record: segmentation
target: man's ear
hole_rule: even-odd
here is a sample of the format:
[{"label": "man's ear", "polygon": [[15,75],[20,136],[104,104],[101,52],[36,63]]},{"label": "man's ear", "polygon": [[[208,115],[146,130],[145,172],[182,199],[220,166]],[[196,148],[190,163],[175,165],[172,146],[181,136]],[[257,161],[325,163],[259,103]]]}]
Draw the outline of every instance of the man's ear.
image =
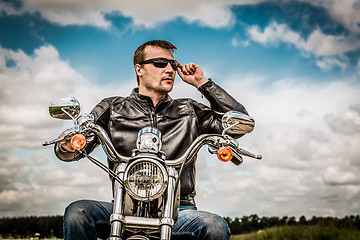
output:
[{"label": "man's ear", "polygon": [[136,75],[140,77],[141,75],[142,77],[143,70],[144,69],[142,69],[140,64],[136,64],[135,67],[135,69]]}]

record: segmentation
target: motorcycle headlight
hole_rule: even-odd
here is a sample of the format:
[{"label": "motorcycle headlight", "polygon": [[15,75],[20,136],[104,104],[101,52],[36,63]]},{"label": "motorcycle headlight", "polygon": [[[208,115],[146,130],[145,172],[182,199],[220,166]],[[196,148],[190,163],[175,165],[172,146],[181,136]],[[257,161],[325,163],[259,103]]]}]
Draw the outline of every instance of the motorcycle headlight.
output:
[{"label": "motorcycle headlight", "polygon": [[140,159],[135,161],[129,166],[125,172],[124,184],[127,191],[132,197],[138,200],[153,200],[157,198],[165,191],[168,181],[168,177],[166,169],[159,163],[150,159]]}]

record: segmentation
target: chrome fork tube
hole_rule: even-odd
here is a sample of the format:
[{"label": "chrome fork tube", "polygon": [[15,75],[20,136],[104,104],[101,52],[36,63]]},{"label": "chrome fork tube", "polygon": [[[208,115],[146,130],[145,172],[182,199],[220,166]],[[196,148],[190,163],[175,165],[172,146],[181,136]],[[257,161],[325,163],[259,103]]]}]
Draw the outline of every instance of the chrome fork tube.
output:
[{"label": "chrome fork tube", "polygon": [[175,188],[176,180],[178,176],[178,174],[174,167],[169,167],[168,169],[169,179],[167,191],[167,198],[163,214],[163,217],[161,221],[162,223],[160,235],[160,239],[163,240],[169,240],[171,236],[171,231],[174,224],[173,216],[175,192]]},{"label": "chrome fork tube", "polygon": [[[109,240],[121,240],[122,230],[122,224],[124,208],[123,203],[124,205],[124,186],[117,181],[115,181],[114,188],[114,197],[113,212],[110,218],[111,228]],[[116,170],[116,174],[123,183],[125,169],[127,164],[125,163],[120,163]]]}]

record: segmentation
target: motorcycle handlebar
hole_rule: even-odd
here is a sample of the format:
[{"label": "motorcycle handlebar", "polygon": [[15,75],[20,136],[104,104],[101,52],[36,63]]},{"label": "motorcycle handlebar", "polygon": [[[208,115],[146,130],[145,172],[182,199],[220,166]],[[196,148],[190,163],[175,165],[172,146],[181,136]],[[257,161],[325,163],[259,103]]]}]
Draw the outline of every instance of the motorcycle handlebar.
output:
[{"label": "motorcycle handlebar", "polygon": [[[177,159],[171,160],[165,160],[165,164],[169,166],[177,166],[183,164],[185,161],[185,166],[192,162],[202,146],[207,145],[217,148],[216,146],[220,143],[229,140],[230,137],[226,135],[212,134],[205,134],[198,136],[183,155]],[[116,150],[114,146],[106,132],[102,127],[96,124],[92,123],[87,126],[88,130],[89,129],[99,138],[101,142],[105,152],[109,155],[110,159],[116,159],[120,161],[128,162],[131,158],[120,155]],[[231,161],[236,165],[240,165],[242,162],[242,155],[261,160],[262,156],[253,154],[246,150],[233,145],[234,144],[229,144],[234,154],[234,157]],[[50,141],[46,141],[42,143],[43,146],[47,146],[53,144],[63,141],[67,138],[75,133],[71,131],[55,139]]]},{"label": "motorcycle handlebar", "polygon": [[[172,160],[165,160],[166,166],[177,166],[182,164],[185,162],[186,165],[190,164],[197,154],[201,147],[205,145],[216,146],[219,142],[226,141],[229,136],[216,134],[203,134],[196,138],[194,142],[190,145],[186,152],[180,157],[176,159]],[[96,135],[101,139],[103,144],[105,145],[107,150],[109,150],[111,155],[117,159],[121,161],[125,161],[126,162],[130,160],[130,157],[126,157],[119,154],[117,152],[106,132],[102,127],[94,124],[92,127]],[[244,155],[253,158],[257,159],[261,159],[263,157],[261,155],[257,155],[253,154],[246,150],[235,146],[230,146],[234,153],[234,157],[231,161],[236,165],[240,165],[242,163],[242,159],[241,155]]]}]

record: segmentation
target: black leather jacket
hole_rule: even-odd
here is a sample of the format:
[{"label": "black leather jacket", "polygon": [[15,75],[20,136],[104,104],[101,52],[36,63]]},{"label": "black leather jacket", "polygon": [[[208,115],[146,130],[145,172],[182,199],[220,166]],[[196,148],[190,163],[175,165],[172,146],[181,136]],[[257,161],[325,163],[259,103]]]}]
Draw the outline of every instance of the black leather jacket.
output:
[{"label": "black leather jacket", "polygon": [[[94,114],[96,123],[100,125],[106,130],[116,149],[122,156],[130,156],[133,149],[136,148],[136,142],[138,131],[144,127],[151,126],[160,130],[162,134],[162,149],[166,154],[166,159],[175,159],[181,156],[198,136],[205,133],[221,133],[222,129],[221,118],[224,113],[230,110],[239,111],[248,114],[243,105],[239,103],[220,87],[210,80],[198,89],[210,103],[211,108],[206,106],[191,99],[173,99],[168,95],[154,108],[151,98],[138,94],[138,89],[134,89],[130,96],[126,97],[113,97],[104,99],[92,110],[92,114]],[[195,205],[194,198],[195,194],[195,161],[184,169],[180,178],[181,187],[180,192],[182,205]],[[59,146],[55,146],[56,155],[62,160],[67,161],[79,160],[81,156],[77,154],[62,151]],[[97,144],[91,144],[94,146],[86,146],[89,151]],[[116,168],[109,162],[111,169]]]}]

